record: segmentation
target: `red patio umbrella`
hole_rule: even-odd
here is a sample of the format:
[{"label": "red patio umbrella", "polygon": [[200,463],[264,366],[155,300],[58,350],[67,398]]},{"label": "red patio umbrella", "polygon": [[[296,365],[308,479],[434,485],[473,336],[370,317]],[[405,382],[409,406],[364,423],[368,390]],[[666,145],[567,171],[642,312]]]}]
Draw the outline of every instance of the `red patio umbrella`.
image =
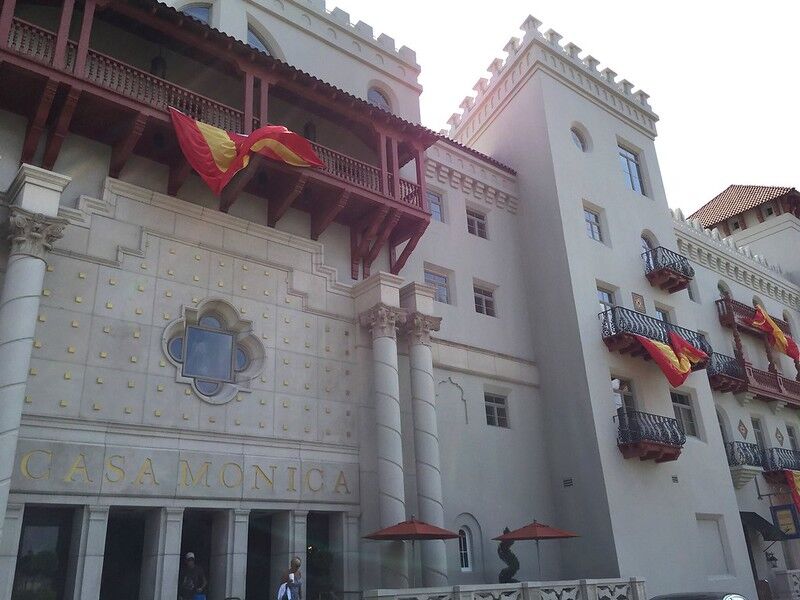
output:
[{"label": "red patio umbrella", "polygon": [[541,567],[539,541],[550,539],[561,539],[579,537],[576,533],[560,529],[535,521],[520,528],[498,536],[492,539],[499,541],[514,541],[535,540],[537,547],[537,558],[539,577],[541,577]]},{"label": "red patio umbrella", "polygon": [[[456,533],[415,519],[413,515],[411,519],[383,529],[374,532],[365,536],[365,539],[384,541],[403,541],[410,540],[412,543],[412,562],[415,561],[415,540],[437,540],[454,539],[460,536]],[[414,580],[413,584],[416,585]]]}]

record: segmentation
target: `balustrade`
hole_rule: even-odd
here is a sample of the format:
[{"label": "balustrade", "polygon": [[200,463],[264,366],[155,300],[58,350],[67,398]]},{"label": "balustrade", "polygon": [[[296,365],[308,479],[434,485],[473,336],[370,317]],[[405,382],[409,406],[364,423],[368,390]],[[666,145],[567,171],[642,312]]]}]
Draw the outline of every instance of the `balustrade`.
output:
[{"label": "balustrade", "polygon": [[602,338],[607,339],[622,334],[640,335],[664,343],[669,343],[668,332],[673,331],[697,348],[710,355],[712,351],[711,346],[702,334],[623,307],[615,307],[603,312],[599,316],[602,321]]}]

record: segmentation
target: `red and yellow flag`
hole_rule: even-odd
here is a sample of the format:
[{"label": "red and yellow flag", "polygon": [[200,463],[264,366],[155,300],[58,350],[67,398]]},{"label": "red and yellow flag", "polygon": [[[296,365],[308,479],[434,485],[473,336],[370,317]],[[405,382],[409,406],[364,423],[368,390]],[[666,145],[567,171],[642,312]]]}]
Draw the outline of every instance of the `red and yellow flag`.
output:
[{"label": "red and yellow flag", "polygon": [[800,360],[800,350],[794,340],[783,332],[774,321],[761,306],[757,306],[755,310],[755,315],[751,322],[752,326],[766,333],[770,344],[781,352],[789,356],[795,360]]},{"label": "red and yellow flag", "polygon": [[635,336],[662,371],[671,385],[676,388],[683,384],[691,372],[692,366],[708,358],[706,353],[693,346],[678,334],[670,331],[669,336],[670,344],[668,344],[637,335]]},{"label": "red and yellow flag", "polygon": [[784,470],[784,472],[788,486],[790,490],[792,499],[798,514],[800,514],[800,472],[792,470]]},{"label": "red and yellow flag", "polygon": [[299,167],[325,167],[308,140],[282,126],[267,125],[258,129],[247,135],[230,132],[195,120],[170,106],[170,114],[179,144],[187,161],[215,194],[219,195],[235,174],[248,165],[252,153],[256,153],[271,159]]}]

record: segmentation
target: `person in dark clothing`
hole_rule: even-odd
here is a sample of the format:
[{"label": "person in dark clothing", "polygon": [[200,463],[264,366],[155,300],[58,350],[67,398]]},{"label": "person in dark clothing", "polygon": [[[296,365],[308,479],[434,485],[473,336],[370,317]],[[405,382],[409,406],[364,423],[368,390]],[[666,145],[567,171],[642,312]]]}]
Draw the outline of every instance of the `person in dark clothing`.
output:
[{"label": "person in dark clothing", "polygon": [[179,582],[179,600],[194,600],[197,594],[206,594],[207,582],[204,572],[201,567],[195,564],[195,554],[189,551],[184,558],[184,567],[181,572]]},{"label": "person in dark clothing", "polygon": [[302,575],[300,571],[301,561],[299,557],[292,557],[290,564],[290,568],[283,578],[282,583],[286,584],[288,597],[288,600],[302,600]]}]

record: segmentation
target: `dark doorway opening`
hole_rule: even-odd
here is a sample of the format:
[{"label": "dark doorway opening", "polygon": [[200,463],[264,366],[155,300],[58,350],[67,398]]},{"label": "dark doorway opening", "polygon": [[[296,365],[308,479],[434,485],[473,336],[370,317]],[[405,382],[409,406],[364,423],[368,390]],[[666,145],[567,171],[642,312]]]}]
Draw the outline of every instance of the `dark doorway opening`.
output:
[{"label": "dark doorway opening", "polygon": [[195,554],[195,564],[201,568],[208,582],[207,596],[212,598],[212,591],[215,582],[212,580],[211,573],[212,534],[214,517],[214,510],[186,509],[184,512],[181,545],[181,565],[179,579],[183,576],[185,568],[185,556],[189,551]]},{"label": "dark doorway opening", "polygon": [[246,574],[246,600],[261,600],[274,597],[277,590],[270,590],[270,584],[271,564],[270,560],[271,550],[271,515],[264,513],[252,512],[249,519],[248,534],[248,548]]},{"label": "dark doorway opening", "polygon": [[62,507],[26,505],[24,509],[22,530],[19,545],[15,576],[12,588],[11,600],[62,600],[65,596],[65,586],[67,575],[75,509]]},{"label": "dark doorway opening", "polygon": [[100,592],[100,600],[138,600],[139,594],[145,531],[145,512],[139,509],[113,508],[109,511]]},{"label": "dark doorway opening", "polygon": [[330,514],[321,512],[309,512],[307,519],[307,548],[306,565],[307,581],[306,600],[329,600],[333,591],[333,565],[334,557],[331,550],[330,529]]}]

